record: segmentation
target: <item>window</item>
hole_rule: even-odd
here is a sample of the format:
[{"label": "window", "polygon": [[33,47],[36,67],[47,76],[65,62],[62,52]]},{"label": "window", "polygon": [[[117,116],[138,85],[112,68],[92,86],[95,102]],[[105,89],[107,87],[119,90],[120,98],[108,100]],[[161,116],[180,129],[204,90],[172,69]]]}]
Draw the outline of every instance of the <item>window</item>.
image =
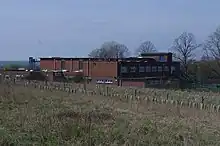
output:
[{"label": "window", "polygon": [[146,72],[151,72],[151,66],[146,66]]},{"label": "window", "polygon": [[65,60],[61,60],[61,70],[64,70],[65,68]]},{"label": "window", "polygon": [[152,72],[157,72],[157,66],[152,66]]},{"label": "window", "polygon": [[164,71],[167,72],[169,71],[169,67],[168,66],[164,66]]},{"label": "window", "polygon": [[152,85],[156,85],[160,84],[160,81],[158,80],[151,80],[150,83]]},{"label": "window", "polygon": [[152,85],[156,84],[155,83],[155,80],[151,80],[150,83]]},{"label": "window", "polygon": [[162,72],[163,70],[162,66],[158,66],[158,72]]},{"label": "window", "polygon": [[134,72],[132,73],[136,72],[136,67],[135,66],[131,66],[130,68],[130,72]]},{"label": "window", "polygon": [[160,81],[159,80],[155,80],[154,83],[155,85],[156,83],[156,85],[160,83]]},{"label": "window", "polygon": [[139,72],[145,72],[145,67],[143,66],[139,66]]},{"label": "window", "polygon": [[128,71],[127,67],[125,66],[121,66],[121,73],[127,73]]},{"label": "window", "polygon": [[166,62],[167,60],[167,56],[165,54],[164,56],[160,56],[160,61],[162,62]]},{"label": "window", "polygon": [[81,59],[79,62],[79,70],[83,69],[83,61]]},{"label": "window", "polygon": [[171,73],[174,73],[175,71],[175,67],[173,65],[171,68]]}]

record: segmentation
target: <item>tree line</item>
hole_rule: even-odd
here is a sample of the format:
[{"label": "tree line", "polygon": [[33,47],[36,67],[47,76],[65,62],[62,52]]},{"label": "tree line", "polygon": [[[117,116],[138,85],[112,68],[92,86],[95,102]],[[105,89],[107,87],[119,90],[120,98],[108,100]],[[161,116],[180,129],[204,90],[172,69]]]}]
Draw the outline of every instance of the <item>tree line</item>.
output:
[{"label": "tree line", "polygon": [[[202,43],[198,43],[194,34],[189,32],[184,32],[174,39],[172,43],[171,48],[168,48],[168,51],[173,53],[173,60],[179,61],[181,64],[181,68],[183,73],[193,76],[202,82],[206,82],[209,79],[220,79],[220,25],[216,30],[209,35]],[[89,53],[88,56],[94,58],[123,58],[127,57],[132,54],[128,47],[124,44],[114,41],[109,41],[103,43],[100,48],[96,48]],[[146,40],[137,47],[133,53],[136,57],[143,53],[150,53],[160,51],[156,47],[150,40]],[[202,52],[202,56],[198,58],[196,55],[197,52]]]}]

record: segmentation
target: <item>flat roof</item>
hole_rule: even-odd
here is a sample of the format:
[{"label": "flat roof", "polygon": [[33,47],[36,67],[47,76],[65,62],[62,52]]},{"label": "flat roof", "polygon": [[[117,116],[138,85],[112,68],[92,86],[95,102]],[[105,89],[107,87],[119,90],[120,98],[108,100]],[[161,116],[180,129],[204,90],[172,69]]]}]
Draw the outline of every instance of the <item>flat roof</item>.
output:
[{"label": "flat roof", "polygon": [[[132,63],[137,62],[142,62],[147,61],[152,62],[156,61],[154,62],[161,62],[159,61],[154,60],[156,59],[150,58],[145,58],[147,57],[141,58],[134,57],[124,58],[119,58],[121,59],[115,58],[107,58],[109,59],[103,58],[60,58],[62,57],[58,58],[53,58],[53,57],[51,58],[41,58],[39,59],[43,61],[46,60],[44,61],[49,60],[62,60],[69,61],[73,60],[73,61],[75,60],[76,61],[80,60],[85,61],[107,61],[122,62],[132,62],[130,63],[134,62]],[[180,64],[180,62],[178,61],[172,61],[172,64]],[[162,62],[165,63],[167,62]]]},{"label": "flat roof", "polygon": [[141,53],[140,57],[141,56],[143,55],[144,56],[153,56],[164,55],[173,54],[170,52],[155,52],[153,53]]},{"label": "flat roof", "polygon": [[40,58],[40,60],[63,60],[67,61],[71,60],[69,61],[74,60],[72,61],[76,60],[89,61],[146,61],[155,60],[152,58],[139,58],[135,57],[125,58],[68,58],[58,57],[60,58],[54,57],[50,57],[52,58]]},{"label": "flat roof", "polygon": [[91,60],[108,60],[112,61],[123,60],[134,60],[141,59],[142,55],[145,57],[145,56],[149,56],[150,58],[150,56],[154,57],[152,56],[164,55],[173,54],[170,52],[157,52],[153,53],[142,53],[141,56],[134,57],[120,58],[95,58],[83,57],[79,58],[75,57],[56,57],[58,56],[54,57],[41,57],[40,60],[55,60],[53,59],[58,60],[86,60],[84,61]]}]

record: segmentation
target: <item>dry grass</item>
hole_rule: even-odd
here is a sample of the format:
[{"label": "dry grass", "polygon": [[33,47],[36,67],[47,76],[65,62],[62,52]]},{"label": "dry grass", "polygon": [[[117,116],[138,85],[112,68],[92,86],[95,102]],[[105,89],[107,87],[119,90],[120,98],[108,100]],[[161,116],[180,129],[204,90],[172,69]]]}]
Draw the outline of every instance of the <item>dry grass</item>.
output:
[{"label": "dry grass", "polygon": [[[164,89],[144,88],[126,87],[110,86],[109,84],[108,89],[109,93],[113,93],[118,94],[138,96],[143,97],[147,97],[147,96],[151,98],[153,97],[159,99],[166,99],[178,101],[189,102],[199,103],[210,104],[220,105],[220,93],[218,92],[202,92],[191,90],[178,90]],[[106,92],[107,88],[104,86],[99,86],[99,91]],[[94,85],[87,85],[87,89],[91,91],[94,90]],[[83,85],[76,85],[71,84],[66,86],[74,86],[74,88],[81,86],[80,88],[83,88]],[[57,86],[63,86],[63,84],[58,83]]]},{"label": "dry grass", "polygon": [[38,89],[30,89],[17,86],[11,87],[4,85],[0,85],[0,144],[3,145],[107,145],[182,145],[220,145],[220,117],[217,113],[213,113],[186,108],[179,108],[164,104],[144,104],[134,101],[131,103],[127,103],[115,98],[96,96],[91,97],[80,94],[72,94],[56,91],[41,91]]},{"label": "dry grass", "polygon": [[213,92],[202,92],[190,90],[180,90],[162,89],[144,88],[132,88],[128,90],[129,89],[125,87],[123,88],[116,89],[115,87],[116,92],[118,92],[126,94],[126,93],[135,95],[134,94],[136,91],[136,94],[142,96],[146,96],[148,95],[153,96],[157,98],[160,98],[174,100],[179,100],[187,102],[188,101],[199,103],[204,102],[202,103],[209,104],[213,104],[220,105],[220,94],[218,91],[217,93]]}]

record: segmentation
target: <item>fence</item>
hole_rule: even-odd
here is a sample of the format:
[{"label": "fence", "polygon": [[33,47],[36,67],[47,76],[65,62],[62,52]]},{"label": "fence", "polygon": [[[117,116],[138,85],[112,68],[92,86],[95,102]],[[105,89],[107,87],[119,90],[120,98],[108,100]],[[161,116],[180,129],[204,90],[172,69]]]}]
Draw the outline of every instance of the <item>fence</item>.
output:
[{"label": "fence", "polygon": [[[165,90],[153,89],[145,89],[131,88],[114,86],[106,85],[100,85],[80,84],[62,83],[58,82],[54,82],[26,81],[20,81],[16,82],[13,82],[14,86],[23,86],[26,88],[37,88],[41,90],[55,91],[53,90],[55,90],[63,92],[67,92],[71,94],[82,94],[90,96],[95,96],[99,95],[105,97],[106,96],[119,99],[124,102],[131,102],[135,101],[144,104],[152,103],[157,104],[167,104],[172,105],[176,107],[184,107],[210,111],[215,112],[220,112],[220,104],[218,103],[216,104],[216,100],[214,100],[215,102],[213,103],[208,102],[208,101],[205,97],[206,93],[202,92],[201,93],[205,93],[196,97],[195,97],[194,93],[193,95],[189,94],[186,92],[184,92],[188,94],[185,96],[191,96],[194,98],[188,97],[186,98],[176,97],[178,93],[181,93],[178,91]],[[219,94],[215,96],[220,97]],[[202,99],[200,100],[197,99]]]}]

